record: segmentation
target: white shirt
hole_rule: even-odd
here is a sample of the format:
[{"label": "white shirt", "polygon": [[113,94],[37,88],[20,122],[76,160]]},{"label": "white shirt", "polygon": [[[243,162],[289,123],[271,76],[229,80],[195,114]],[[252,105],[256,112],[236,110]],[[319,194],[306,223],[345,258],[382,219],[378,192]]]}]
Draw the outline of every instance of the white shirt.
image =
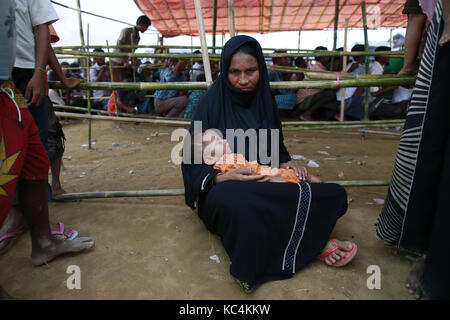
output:
[{"label": "white shirt", "polygon": [[[91,82],[95,82],[99,80],[103,82],[108,82],[110,81],[110,77],[105,74],[103,74],[102,78],[98,79],[98,76],[100,72],[101,68],[96,62],[90,70],[90,80]],[[93,97],[109,97],[111,93],[110,91],[106,90],[93,90]]]},{"label": "white shirt", "polygon": [[400,86],[399,86],[394,90],[393,94],[392,103],[398,103],[410,99],[413,90],[412,88],[410,89]]},{"label": "white shirt", "polygon": [[16,43],[16,52],[15,67],[30,69],[35,68],[35,41],[32,29],[34,27],[41,24],[51,24],[59,19],[57,14],[49,0],[16,0],[16,9],[15,13],[17,38]]},{"label": "white shirt", "polygon": [[[347,87],[345,91],[345,93],[344,100],[345,100],[353,96],[357,89],[357,87]],[[341,88],[336,91],[336,97],[337,101],[341,101],[342,97],[342,88]],[[352,64],[356,63],[358,63],[354,61],[347,65],[346,72],[348,72],[348,71],[352,65]]]},{"label": "white shirt", "polygon": [[[371,61],[369,65],[369,73],[373,75],[382,75],[384,71],[384,69],[383,67],[378,61],[374,60],[375,61]],[[370,92],[375,92],[381,89],[381,87],[370,87]]]}]

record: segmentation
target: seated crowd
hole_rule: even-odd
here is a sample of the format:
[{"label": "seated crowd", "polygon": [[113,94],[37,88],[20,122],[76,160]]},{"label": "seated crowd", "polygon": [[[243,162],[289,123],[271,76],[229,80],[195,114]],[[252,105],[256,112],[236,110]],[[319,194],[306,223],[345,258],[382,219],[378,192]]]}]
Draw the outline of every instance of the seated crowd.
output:
[{"label": "seated crowd", "polygon": [[[345,120],[360,120],[364,118],[365,90],[363,86],[344,89],[275,89],[271,90],[281,114],[289,118],[298,118],[305,121],[321,120],[326,121],[340,120],[341,103],[344,105]],[[91,90],[92,108],[115,113],[117,105],[119,113],[144,114],[154,114],[167,117],[192,119],[196,106],[207,90],[142,90],[138,91],[120,90],[113,92],[109,90]],[[113,70],[113,75],[121,79],[111,79],[110,68],[104,57],[95,57],[90,64],[89,81],[94,82],[182,82],[205,81],[205,73],[202,61],[196,61],[192,64],[187,60],[173,58],[160,61],[155,59],[152,64],[149,59],[135,59],[134,63],[136,72],[132,73],[133,67],[114,66],[120,72]],[[343,58],[318,55],[311,60],[300,57],[294,58],[285,56],[272,58],[272,68],[268,69],[269,81],[300,81],[308,79],[308,72],[341,72],[343,64]],[[401,86],[388,86],[386,87],[371,87],[369,99],[369,118],[375,120],[404,118],[405,116],[412,90]],[[71,89],[59,91],[51,90],[50,97],[54,103],[87,108],[87,90]],[[371,57],[369,73],[375,75],[399,72],[391,67],[389,55]],[[365,74],[365,56],[356,55],[349,57],[345,73]],[[61,62],[65,77],[87,79],[77,62],[70,63]],[[350,50],[354,52],[364,51],[364,45],[357,44]],[[217,76],[218,64],[212,63],[213,81]],[[374,51],[390,51],[390,47],[380,46]],[[327,47],[319,46],[314,51],[327,51]],[[48,76],[50,80],[57,80],[51,70]],[[287,50],[277,50],[273,53],[287,54]],[[105,52],[101,49],[94,49],[93,52]],[[196,49],[195,54],[202,53]]]}]

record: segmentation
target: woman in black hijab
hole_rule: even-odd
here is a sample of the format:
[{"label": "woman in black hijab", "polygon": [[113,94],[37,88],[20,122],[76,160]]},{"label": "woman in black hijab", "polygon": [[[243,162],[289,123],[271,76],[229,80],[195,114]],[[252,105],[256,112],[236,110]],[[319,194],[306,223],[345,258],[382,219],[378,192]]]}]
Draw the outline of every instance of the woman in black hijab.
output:
[{"label": "woman in black hijab", "polygon": [[[186,202],[193,210],[198,204],[198,215],[212,233],[219,235],[231,261],[230,272],[248,293],[257,285],[269,280],[286,279],[324,252],[326,252],[325,263],[339,267],[351,260],[356,252],[356,245],[350,242],[328,241],[337,220],[347,211],[347,198],[345,190],[337,184],[323,183],[281,183],[263,182],[265,177],[251,173],[251,169],[236,169],[222,175],[211,166],[203,163],[190,164],[192,158],[184,157],[182,167]],[[278,110],[270,90],[266,65],[260,45],[255,39],[247,36],[237,36],[230,39],[223,48],[220,74],[199,104],[191,124],[191,134],[199,123],[203,129],[216,129],[228,140],[234,153],[239,149],[248,161],[255,160],[264,164],[260,155],[266,153],[272,167],[292,168],[301,179],[308,175],[305,169],[292,160],[284,144]],[[256,142],[246,138],[244,148],[240,150],[237,135],[230,138],[227,131],[231,130],[256,131]],[[191,152],[186,143],[183,155]],[[272,134],[279,136],[272,140]],[[267,139],[260,138],[266,133]]]}]

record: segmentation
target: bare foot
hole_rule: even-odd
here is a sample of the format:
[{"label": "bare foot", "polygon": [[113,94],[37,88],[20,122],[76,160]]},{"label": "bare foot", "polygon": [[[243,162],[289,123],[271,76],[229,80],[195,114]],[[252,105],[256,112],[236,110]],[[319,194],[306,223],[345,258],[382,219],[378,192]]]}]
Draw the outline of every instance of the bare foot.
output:
[{"label": "bare foot", "polygon": [[52,196],[56,196],[67,193],[62,187],[57,188],[52,186]]},{"label": "bare foot", "polygon": [[409,293],[413,295],[416,299],[420,299],[423,297],[423,293],[420,284],[421,279],[424,271],[425,261],[425,257],[420,257],[422,258],[419,258],[414,262],[410,272],[405,282],[406,282],[406,286],[409,290]]},{"label": "bare foot", "polygon": [[94,245],[94,241],[90,238],[85,237],[81,237],[73,240],[63,240],[63,241],[54,239],[41,242],[36,247],[38,248],[33,248],[31,260],[33,264],[37,266],[45,264],[52,260],[58,256],[63,254],[80,252],[84,250],[92,248]]},{"label": "bare foot", "polygon": [[[353,243],[352,243],[348,241],[341,241],[334,239],[339,248],[327,256],[323,258],[318,258],[323,261],[327,264],[331,266],[334,266],[337,262],[346,257],[347,253],[353,249]],[[323,253],[333,248],[333,245],[332,240],[329,240],[326,245],[322,253]]]}]

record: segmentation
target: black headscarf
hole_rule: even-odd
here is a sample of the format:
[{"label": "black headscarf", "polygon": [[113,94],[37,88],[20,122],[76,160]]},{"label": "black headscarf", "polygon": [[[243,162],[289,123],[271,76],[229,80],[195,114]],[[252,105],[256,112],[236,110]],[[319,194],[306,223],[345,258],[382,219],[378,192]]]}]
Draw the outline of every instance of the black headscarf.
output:
[{"label": "black headscarf", "polygon": [[[254,38],[242,35],[231,38],[224,46],[221,57],[221,67],[220,74],[199,103],[194,115],[189,132],[193,132],[193,121],[202,121],[202,129],[218,129],[226,138],[226,129],[255,129],[257,133],[261,129],[268,129],[267,147],[270,151],[270,129],[279,129],[279,162],[284,163],[291,159],[289,154],[284,144],[279,113],[274,98],[271,93],[266,65],[262,50],[259,44]],[[229,82],[227,74],[233,54],[245,44],[253,46],[255,50],[259,67],[259,81],[256,87],[250,91],[246,91],[236,88]],[[188,164],[182,163],[182,168],[185,191],[186,203],[194,209],[194,202],[200,194],[202,187],[206,190],[214,177],[218,172],[212,166],[204,164]],[[245,157],[249,160],[249,146],[246,145]],[[236,148],[236,142],[233,147]]]}]

